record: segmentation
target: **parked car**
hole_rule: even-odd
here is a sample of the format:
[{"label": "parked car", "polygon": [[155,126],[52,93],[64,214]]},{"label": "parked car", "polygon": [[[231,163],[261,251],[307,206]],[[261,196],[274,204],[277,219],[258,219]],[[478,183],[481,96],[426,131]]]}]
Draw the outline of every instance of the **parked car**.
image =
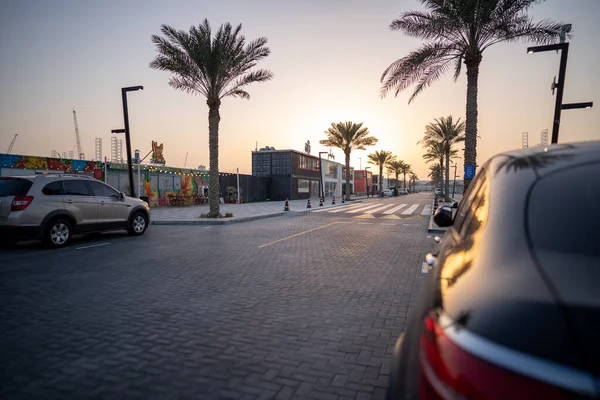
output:
[{"label": "parked car", "polygon": [[383,192],[383,196],[387,197],[391,197],[393,194],[391,190],[389,189],[384,189]]},{"label": "parked car", "polygon": [[441,195],[441,188],[436,188],[435,191],[435,195]]},{"label": "parked car", "polygon": [[401,195],[405,195],[409,194],[408,190],[406,189],[398,189],[398,194]]},{"label": "parked car", "polygon": [[128,197],[106,184],[93,178],[81,175],[37,175],[18,177],[0,177],[0,236],[3,242],[12,242],[22,239],[40,239],[52,248],[66,246],[74,234],[123,229],[135,236],[143,235],[147,228],[150,220],[150,212],[148,204],[140,199]]},{"label": "parked car", "polygon": [[455,214],[450,207],[439,207],[434,216],[435,224],[449,228],[435,250],[425,258],[430,269],[423,282],[423,288],[409,315],[405,331],[398,340],[394,351],[387,399],[563,399],[600,398],[600,296],[598,290],[600,286],[600,208],[596,205],[600,195],[600,141],[535,148],[498,155],[485,164],[471,183]]}]

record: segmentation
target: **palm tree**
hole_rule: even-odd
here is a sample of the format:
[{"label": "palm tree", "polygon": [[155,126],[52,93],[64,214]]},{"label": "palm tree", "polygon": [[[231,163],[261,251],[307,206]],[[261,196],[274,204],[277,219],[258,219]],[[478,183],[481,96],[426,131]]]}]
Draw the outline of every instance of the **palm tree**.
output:
[{"label": "palm tree", "polygon": [[[426,153],[423,156],[427,163],[433,162],[437,161],[440,172],[444,170],[444,160],[445,156],[444,147],[441,142],[432,142],[430,143],[426,143],[427,149]],[[453,153],[451,153],[451,157],[456,156],[457,152],[456,150],[453,150]],[[440,174],[440,183],[442,178]],[[416,144],[418,144],[422,141],[420,141]]]},{"label": "palm tree", "polygon": [[432,165],[429,167],[429,171],[428,176],[434,182],[440,183],[442,179],[442,169],[440,165],[436,165]]},{"label": "palm tree", "polygon": [[156,45],[157,55],[149,65],[151,68],[171,72],[169,85],[185,92],[204,96],[208,105],[209,143],[210,162],[209,167],[209,217],[216,218],[220,216],[219,209],[218,131],[220,118],[219,109],[223,98],[229,96],[249,99],[250,97],[246,89],[251,83],[268,81],[274,76],[270,71],[262,69],[252,70],[260,60],[268,56],[271,52],[266,46],[267,38],[262,37],[247,43],[245,37],[241,33],[242,24],[234,28],[229,22],[221,26],[214,36],[208,21],[205,19],[202,24],[190,28],[189,32],[175,29],[167,25],[161,25],[161,31],[164,36],[152,35],[152,42]]},{"label": "palm tree", "polygon": [[411,165],[404,162],[403,161],[403,165],[401,169],[403,174],[403,181],[404,189],[406,189],[406,175],[411,173],[412,172]]},{"label": "palm tree", "polygon": [[332,123],[325,133],[328,139],[320,140],[320,144],[329,147],[336,147],[342,149],[345,155],[345,164],[347,173],[345,177],[346,183],[346,199],[350,199],[351,192],[350,187],[350,156],[352,150],[365,150],[367,146],[371,146],[377,143],[378,139],[369,135],[368,127],[362,128],[363,123],[356,123],[350,121],[346,122]]},{"label": "palm tree", "polygon": [[378,181],[379,185],[379,192],[381,196],[383,189],[383,170],[386,165],[390,162],[394,160],[395,156],[393,156],[391,152],[382,150],[368,155],[369,163],[375,165],[379,166],[379,177]]},{"label": "palm tree", "polygon": [[423,142],[425,146],[436,143],[441,144],[445,160],[445,182],[444,189],[445,201],[450,201],[449,192],[449,173],[451,153],[455,144],[462,142],[466,139],[462,133],[464,132],[465,124],[458,119],[455,123],[451,116],[435,119],[433,123],[427,124],[425,132]]},{"label": "palm tree", "polygon": [[[476,166],[477,120],[478,109],[477,98],[479,69],[484,50],[497,43],[522,40],[542,44],[552,43],[559,35],[562,24],[551,20],[533,21],[526,12],[540,0],[420,0],[427,10],[406,12],[390,24],[390,29],[399,30],[410,36],[416,37],[427,41],[420,48],[393,62],[383,73],[381,79],[382,84],[381,95],[385,96],[390,90],[395,90],[395,95],[413,85],[415,89],[409,99],[409,103],[423,90],[441,77],[449,69],[453,66],[455,82],[460,75],[462,64],[466,66],[467,82],[466,119],[466,139],[464,153],[465,164]],[[464,189],[468,187],[471,179],[464,179]]]},{"label": "palm tree", "polygon": [[386,166],[390,172],[395,173],[396,189],[398,188],[398,178],[400,173],[402,173],[402,170],[404,163],[402,160],[392,160],[387,163]]},{"label": "palm tree", "polygon": [[416,187],[416,181],[419,179],[417,175],[413,172],[411,172],[410,175],[410,181],[412,184],[412,192],[414,192]]}]

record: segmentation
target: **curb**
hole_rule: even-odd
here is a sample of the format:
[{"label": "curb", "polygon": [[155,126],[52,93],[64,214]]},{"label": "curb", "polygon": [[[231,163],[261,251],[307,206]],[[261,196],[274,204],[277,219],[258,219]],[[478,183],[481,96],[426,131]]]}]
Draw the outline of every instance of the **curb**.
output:
[{"label": "curb", "polygon": [[[283,211],[275,213],[251,216],[214,219],[199,219],[176,220],[151,220],[151,225],[224,225],[239,223],[248,221],[268,218],[286,215],[290,215],[292,213],[304,213],[313,211],[322,208],[316,207],[312,207],[314,208],[289,211]],[[330,206],[326,208],[333,208],[347,204],[337,204],[334,206]],[[363,201],[357,200],[356,204]]]}]

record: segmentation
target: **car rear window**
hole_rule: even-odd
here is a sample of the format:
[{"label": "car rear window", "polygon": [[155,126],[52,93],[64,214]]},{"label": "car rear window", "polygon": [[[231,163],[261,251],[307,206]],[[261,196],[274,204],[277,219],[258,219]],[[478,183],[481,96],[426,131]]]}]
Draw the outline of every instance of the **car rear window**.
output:
[{"label": "car rear window", "polygon": [[0,196],[25,196],[29,190],[33,183],[30,180],[21,178],[0,178]]},{"label": "car rear window", "polygon": [[600,207],[598,203],[600,196],[600,163],[595,163],[565,169],[542,178],[533,188],[528,206],[528,228],[534,248],[583,255],[593,257],[600,257],[600,230],[598,224],[600,220]]}]

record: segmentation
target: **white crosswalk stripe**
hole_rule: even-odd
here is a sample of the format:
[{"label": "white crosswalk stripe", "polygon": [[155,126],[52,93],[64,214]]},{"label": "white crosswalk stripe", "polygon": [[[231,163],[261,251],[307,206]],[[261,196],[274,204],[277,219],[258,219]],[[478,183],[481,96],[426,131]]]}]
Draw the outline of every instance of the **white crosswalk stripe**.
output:
[{"label": "white crosswalk stripe", "polygon": [[384,214],[392,214],[408,205],[406,204],[401,204],[391,209],[384,212]]},{"label": "white crosswalk stripe", "polygon": [[353,205],[339,207],[335,209],[329,211],[329,212],[333,213],[344,212],[342,211],[347,211],[350,209],[354,209],[358,207],[364,206],[364,204],[360,203],[358,204],[351,204]]},{"label": "white crosswalk stripe", "polygon": [[373,204],[363,207],[356,208],[346,212],[347,213],[356,213],[369,209],[380,206],[382,204],[378,203],[377,204]]},{"label": "white crosswalk stripe", "polygon": [[348,204],[336,207],[332,209],[333,208],[320,208],[316,210],[312,212],[339,212],[347,210],[351,207],[364,206],[364,204],[360,203],[356,204]]},{"label": "white crosswalk stripe", "polygon": [[368,213],[372,214],[377,213],[383,210],[392,206],[394,204],[389,204],[377,208],[368,210],[363,213]]},{"label": "white crosswalk stripe", "polygon": [[409,215],[413,213],[419,206],[421,204],[413,204],[413,205],[405,210],[400,214],[404,215]]},{"label": "white crosswalk stripe", "polygon": [[426,204],[422,212],[421,211],[421,215],[430,215],[432,211],[432,206],[428,204]]}]

